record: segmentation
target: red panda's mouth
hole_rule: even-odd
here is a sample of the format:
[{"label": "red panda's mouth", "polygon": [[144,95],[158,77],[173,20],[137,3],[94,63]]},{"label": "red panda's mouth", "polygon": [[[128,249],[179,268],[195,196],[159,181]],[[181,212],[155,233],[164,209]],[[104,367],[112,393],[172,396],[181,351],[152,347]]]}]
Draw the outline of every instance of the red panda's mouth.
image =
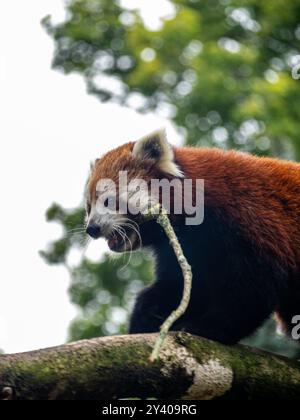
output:
[{"label": "red panda's mouth", "polygon": [[126,235],[115,232],[107,238],[107,242],[110,249],[111,250],[115,252],[127,252],[136,250],[139,246],[139,239],[137,234],[133,231],[129,231],[125,230],[126,234]]},{"label": "red panda's mouth", "polygon": [[109,248],[114,251],[116,251],[121,247],[119,246],[123,244],[121,244],[120,237],[119,237],[115,234],[110,237],[109,237],[107,241],[108,243]]}]

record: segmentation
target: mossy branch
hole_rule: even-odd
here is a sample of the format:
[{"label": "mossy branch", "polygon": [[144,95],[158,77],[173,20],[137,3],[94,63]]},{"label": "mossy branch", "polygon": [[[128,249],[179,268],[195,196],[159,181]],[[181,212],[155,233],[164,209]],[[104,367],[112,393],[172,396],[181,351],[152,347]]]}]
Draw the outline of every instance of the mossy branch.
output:
[{"label": "mossy branch", "polygon": [[192,270],[184,254],[175,232],[171,224],[167,213],[164,208],[158,204],[150,208],[150,209],[146,216],[147,219],[155,219],[159,225],[163,228],[167,236],[176,256],[182,271],[184,280],[184,284],[183,295],[180,304],[177,309],[173,311],[160,327],[160,333],[156,341],[150,357],[150,361],[153,362],[159,357],[160,350],[169,331],[172,326],[186,311],[190,301],[192,286]]},{"label": "mossy branch", "polygon": [[161,349],[159,361],[148,363],[149,354],[157,338],[157,334],[152,334],[106,337],[73,343],[54,348],[27,353],[0,356],[0,400],[112,400],[124,398],[188,399],[205,400],[218,398],[236,400],[300,400],[300,364],[291,360],[241,346],[228,347],[184,333],[169,333]]}]

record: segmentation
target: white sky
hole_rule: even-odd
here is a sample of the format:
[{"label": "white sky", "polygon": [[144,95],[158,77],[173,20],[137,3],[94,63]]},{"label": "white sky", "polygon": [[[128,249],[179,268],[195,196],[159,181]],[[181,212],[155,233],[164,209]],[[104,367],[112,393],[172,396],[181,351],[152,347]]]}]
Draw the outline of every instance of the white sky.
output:
[{"label": "white sky", "polygon": [[[78,76],[64,76],[50,69],[53,47],[52,41],[40,26],[40,21],[46,14],[52,14],[57,20],[63,17],[63,0],[2,0],[0,19],[0,165],[1,203],[0,210],[1,230],[0,244],[1,250],[0,277],[0,347],[7,352],[20,352],[60,344],[65,341],[70,320],[75,316],[76,310],[69,302],[67,292],[69,277],[64,268],[47,266],[39,256],[38,251],[45,248],[47,241],[60,237],[58,226],[45,223],[45,211],[54,200],[67,207],[73,207],[79,205],[90,161],[116,145],[139,137],[159,127],[166,126],[171,140],[178,142],[178,137],[169,123],[154,115],[141,116],[131,110],[111,105],[101,105],[94,97],[86,95],[84,81]],[[149,0],[123,0],[124,3],[144,5],[144,13],[153,28],[157,22],[157,13],[170,13],[170,8],[165,0],[151,0],[152,9],[149,8]],[[100,256],[103,245],[96,241],[88,252],[91,257]]]}]

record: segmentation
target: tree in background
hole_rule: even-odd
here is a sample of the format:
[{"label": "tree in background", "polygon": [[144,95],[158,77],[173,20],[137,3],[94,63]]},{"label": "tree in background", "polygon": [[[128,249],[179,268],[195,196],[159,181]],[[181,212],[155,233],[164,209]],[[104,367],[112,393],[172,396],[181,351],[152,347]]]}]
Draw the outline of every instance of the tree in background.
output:
[{"label": "tree in background", "polygon": [[[300,62],[300,3],[293,0],[277,0],[273,2],[264,2],[257,0],[173,0],[174,14],[162,22],[161,28],[152,31],[143,20],[138,11],[128,10],[115,0],[71,0],[67,4],[68,13],[65,22],[55,26],[49,17],[44,19],[44,25],[55,41],[54,67],[67,73],[78,72],[86,79],[88,92],[98,96],[101,101],[113,101],[133,108],[141,112],[154,111],[172,120],[188,144],[237,149],[261,155],[273,155],[285,158],[300,159],[300,143],[298,131],[300,116],[300,81],[292,77],[292,71]],[[125,312],[132,303],[132,297],[143,284],[151,279],[151,263],[145,253],[137,253],[125,269],[123,260],[117,259],[113,265],[105,255],[99,265],[84,259],[78,267],[70,269],[72,280],[70,292],[72,301],[81,308],[81,313],[71,326],[71,340],[124,331]],[[43,255],[49,263],[67,263],[67,255],[73,247],[81,247],[84,233],[66,233],[83,225],[83,209],[67,211],[55,205],[48,212],[48,220],[60,222],[66,230],[63,239],[53,243]],[[274,326],[270,323],[250,343],[292,355],[294,351],[284,342],[265,332]]]},{"label": "tree in background", "polygon": [[123,257],[113,258],[106,254],[99,263],[94,263],[83,257],[80,263],[76,266],[69,266],[68,261],[68,255],[72,249],[84,249],[87,244],[87,240],[84,228],[85,210],[81,208],[70,210],[66,210],[55,204],[47,211],[47,220],[51,222],[58,222],[63,228],[64,232],[61,239],[50,244],[48,250],[41,252],[42,257],[50,264],[64,264],[69,271],[72,282],[69,290],[72,302],[80,309],[79,315],[71,324],[69,336],[71,340],[87,339],[99,336],[126,333],[127,314],[133,304],[134,298],[144,284],[151,281],[152,275],[152,263],[151,256],[142,252],[134,253],[129,261]]}]

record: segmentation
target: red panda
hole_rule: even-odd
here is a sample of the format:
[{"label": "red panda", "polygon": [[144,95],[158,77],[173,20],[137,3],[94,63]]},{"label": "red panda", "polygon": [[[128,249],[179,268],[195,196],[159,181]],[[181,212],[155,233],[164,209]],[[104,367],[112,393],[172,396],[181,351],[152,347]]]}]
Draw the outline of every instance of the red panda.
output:
[{"label": "red panda", "polygon": [[257,157],[235,151],[186,147],[172,147],[168,142],[164,131],[158,131],[135,142],[131,142],[111,151],[97,161],[92,171],[87,190],[87,200],[88,218],[87,233],[94,238],[105,237],[111,249],[118,252],[128,251],[130,247],[137,249],[141,240],[144,247],[152,247],[156,256],[156,277],[154,283],[143,290],[138,297],[130,320],[130,333],[157,332],[164,319],[178,306],[182,295],[183,283],[182,273],[167,238],[155,221],[141,222],[136,216],[115,214],[98,215],[96,208],[98,182],[103,179],[111,179],[118,185],[120,172],[126,171],[129,180],[142,179],[148,183],[153,179],[204,180],[205,185],[204,202],[204,220],[200,225],[190,226],[184,223],[185,216],[169,215],[193,272],[193,286],[191,299],[187,312],[174,326],[173,330],[181,330],[227,344],[233,344],[250,335],[274,312],[288,334],[293,328],[292,320],[295,315],[300,315],[300,164],[276,159]]}]

